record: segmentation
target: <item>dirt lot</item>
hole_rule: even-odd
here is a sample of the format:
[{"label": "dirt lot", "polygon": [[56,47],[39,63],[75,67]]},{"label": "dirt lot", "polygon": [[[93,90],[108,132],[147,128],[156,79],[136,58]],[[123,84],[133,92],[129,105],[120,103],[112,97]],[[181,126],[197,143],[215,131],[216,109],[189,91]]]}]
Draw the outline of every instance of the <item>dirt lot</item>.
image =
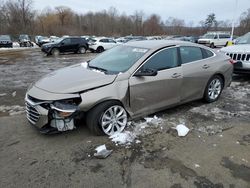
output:
[{"label": "dirt lot", "polygon": [[[139,187],[196,188],[245,188],[250,187],[250,77],[235,76],[230,88],[225,89],[219,101],[212,104],[205,104],[201,101],[197,101],[155,114],[158,117],[147,123],[143,119],[131,123],[127,131],[136,132],[136,138],[132,143],[124,145],[115,144],[107,137],[97,137],[92,135],[84,125],[73,131],[57,135],[42,135],[34,128],[29,125],[24,115],[24,97],[27,87],[42,76],[56,69],[85,61],[96,56],[90,53],[82,55],[62,55],[57,58],[44,56],[38,48],[24,50],[0,51],[0,166],[0,187]],[[107,148],[113,150],[112,154],[106,159],[97,159],[93,156],[95,147],[106,143]],[[192,130],[185,138],[178,137],[176,133],[172,128],[181,123],[183,123]]]}]

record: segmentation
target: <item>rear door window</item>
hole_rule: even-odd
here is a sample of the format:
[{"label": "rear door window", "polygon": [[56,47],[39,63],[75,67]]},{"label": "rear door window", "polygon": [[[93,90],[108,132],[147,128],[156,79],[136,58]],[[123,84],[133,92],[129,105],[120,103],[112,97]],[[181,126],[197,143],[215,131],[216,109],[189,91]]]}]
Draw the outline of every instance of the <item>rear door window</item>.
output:
[{"label": "rear door window", "polygon": [[170,49],[165,49],[159,52],[154,55],[143,65],[143,69],[152,69],[160,71],[161,70],[177,67],[178,65],[178,57],[177,48],[168,48]]},{"label": "rear door window", "polygon": [[196,61],[203,59],[203,57],[201,49],[199,47],[187,46],[184,46],[180,47],[180,52],[182,63],[183,64],[184,64]]}]

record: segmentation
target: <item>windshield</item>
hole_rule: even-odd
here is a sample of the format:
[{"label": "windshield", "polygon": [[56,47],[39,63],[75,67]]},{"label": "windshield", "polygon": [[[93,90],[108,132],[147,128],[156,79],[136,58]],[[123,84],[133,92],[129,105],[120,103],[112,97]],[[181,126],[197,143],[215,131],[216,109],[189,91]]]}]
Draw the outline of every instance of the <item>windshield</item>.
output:
[{"label": "windshield", "polygon": [[145,54],[148,50],[149,49],[133,47],[131,46],[122,45],[113,48],[105,52],[98,56],[94,59],[89,62],[89,68],[94,68],[105,71],[105,73],[109,74],[123,72],[127,71],[131,66]]},{"label": "windshield", "polygon": [[250,44],[250,32],[236,39],[236,44]]},{"label": "windshield", "polygon": [[10,36],[6,35],[0,35],[0,40],[10,40]]},{"label": "windshield", "polygon": [[56,38],[52,40],[55,42],[53,43],[59,43],[64,39],[66,38]]},{"label": "windshield", "polygon": [[215,35],[213,34],[206,34],[201,38],[208,39],[214,39]]}]

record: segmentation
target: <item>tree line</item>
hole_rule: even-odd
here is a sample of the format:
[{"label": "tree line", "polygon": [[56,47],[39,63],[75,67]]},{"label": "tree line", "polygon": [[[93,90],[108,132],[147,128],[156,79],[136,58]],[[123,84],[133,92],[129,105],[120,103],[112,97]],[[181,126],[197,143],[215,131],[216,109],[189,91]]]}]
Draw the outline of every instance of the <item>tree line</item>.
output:
[{"label": "tree line", "polygon": [[[193,22],[187,23],[181,19],[170,17],[164,21],[162,19],[159,15],[153,14],[148,16],[147,17],[143,11],[137,11],[132,15],[128,15],[124,13],[120,14],[116,8],[112,7],[107,10],[96,12],[78,13],[68,7],[62,6],[58,6],[54,8],[47,8],[39,12],[33,8],[33,0],[0,0],[0,34],[4,34],[17,35],[23,33],[33,35],[55,35],[59,36],[64,35],[85,35],[108,36],[144,35],[201,35],[208,31],[219,30],[231,31],[231,20],[218,21],[213,13],[209,14],[205,20],[201,20],[198,26],[194,26]],[[235,31],[236,35],[241,35],[249,31],[250,31],[250,8],[247,11],[242,13]]]}]

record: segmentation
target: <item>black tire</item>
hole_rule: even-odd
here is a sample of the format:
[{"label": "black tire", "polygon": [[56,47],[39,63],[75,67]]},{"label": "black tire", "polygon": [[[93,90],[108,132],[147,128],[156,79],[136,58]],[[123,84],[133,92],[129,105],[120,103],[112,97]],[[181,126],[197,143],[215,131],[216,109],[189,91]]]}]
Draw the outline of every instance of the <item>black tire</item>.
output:
[{"label": "black tire", "polygon": [[60,53],[59,49],[55,48],[54,47],[51,51],[51,55],[56,56],[58,56]]},{"label": "black tire", "polygon": [[[207,103],[211,103],[217,101],[220,96],[222,92],[224,86],[224,82],[221,76],[217,75],[215,75],[211,78],[210,78],[207,84],[206,88],[204,92],[204,99]],[[217,95],[214,99],[211,95],[210,97],[209,91],[210,92],[209,90],[212,90],[211,87],[212,82],[216,81],[215,80],[220,82],[220,88],[221,88],[219,93],[218,96]]]},{"label": "black tire", "polygon": [[106,101],[108,102],[104,102],[96,106],[87,113],[86,119],[86,123],[88,127],[92,133],[99,136],[101,135],[105,135],[105,134],[101,127],[101,120],[103,115],[106,110],[113,106],[118,105],[122,107],[121,103],[117,101]]},{"label": "black tire", "polygon": [[210,46],[210,48],[215,48],[215,47],[214,43],[211,43]]},{"label": "black tire", "polygon": [[87,50],[86,49],[85,47],[81,47],[78,49],[78,53],[83,54],[85,54]]},{"label": "black tire", "polygon": [[99,46],[96,51],[98,53],[102,53],[104,50],[105,49],[101,46]]}]

